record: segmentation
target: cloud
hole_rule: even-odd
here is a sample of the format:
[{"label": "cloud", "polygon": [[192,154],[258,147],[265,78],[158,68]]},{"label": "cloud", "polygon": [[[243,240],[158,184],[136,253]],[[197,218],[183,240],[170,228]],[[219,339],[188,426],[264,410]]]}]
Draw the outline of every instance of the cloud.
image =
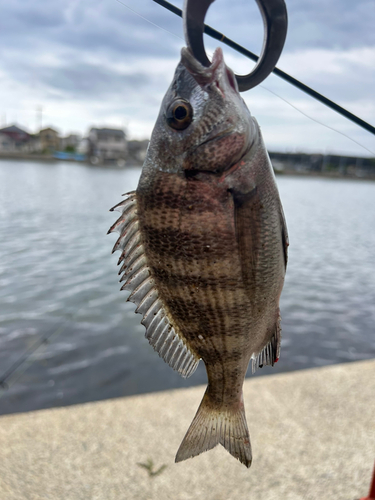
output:
[{"label": "cloud", "polygon": [[[35,109],[42,104],[44,120],[64,131],[77,130],[85,131],[90,124],[128,124],[130,136],[148,137],[158,112],[161,100],[171,80],[184,42],[175,36],[183,37],[181,19],[149,0],[123,0],[127,5],[164,30],[150,24],[114,0],[36,0],[27,3],[22,0],[0,0],[1,15],[0,24],[0,117],[6,114],[8,123],[15,120],[34,129],[37,124]],[[375,33],[371,16],[372,0],[331,0],[287,0],[289,23],[287,42],[278,66],[370,122],[374,114],[373,83],[375,79]],[[358,146],[346,145],[325,129],[310,121],[283,101],[261,87],[244,94],[245,99],[269,136],[271,145],[292,150],[317,147],[361,151]],[[263,36],[263,27],[256,3],[248,0],[224,0],[213,3],[206,22],[255,52],[260,52]],[[270,76],[263,85],[314,118],[339,127],[375,149],[372,137],[274,76]],[[224,47],[226,62],[238,73],[247,73],[254,63]],[[214,49],[219,43],[206,39],[208,51]],[[182,0],[175,0],[175,4],[182,7]]]},{"label": "cloud", "polygon": [[2,12],[2,21],[0,21],[0,43],[4,46],[26,50],[26,54],[36,50],[41,52],[49,50],[50,46],[68,49],[72,50],[82,55],[87,51],[105,53],[114,57],[125,57],[131,60],[135,58],[140,54],[153,55],[162,54],[168,57],[173,51],[173,44],[167,43],[160,38],[158,28],[151,29],[145,21],[130,12],[114,0],[110,1],[68,0],[62,2],[43,0],[36,0],[27,4],[18,1],[8,2],[1,0],[0,5]]},{"label": "cloud", "polygon": [[152,84],[154,78],[146,72],[139,72],[123,73],[104,66],[100,64],[96,65],[83,63],[78,65],[77,63],[71,64],[64,63],[56,67],[40,65],[35,69],[33,66],[24,66],[21,68],[15,68],[13,74],[20,78],[26,78],[33,73],[37,76],[34,80],[35,84],[45,87],[48,90],[54,90],[66,99],[72,98],[76,99],[89,100],[95,98],[102,99],[116,95],[123,94],[129,98],[135,93],[142,91],[142,88],[149,88]]}]

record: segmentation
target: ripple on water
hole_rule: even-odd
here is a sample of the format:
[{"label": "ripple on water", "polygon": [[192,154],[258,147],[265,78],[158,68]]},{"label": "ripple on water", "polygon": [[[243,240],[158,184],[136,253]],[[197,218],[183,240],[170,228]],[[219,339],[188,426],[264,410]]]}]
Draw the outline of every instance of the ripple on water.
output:
[{"label": "ripple on water", "polygon": [[[163,363],[144,337],[144,330],[133,304],[126,303],[127,294],[119,291],[116,256],[110,254],[116,237],[105,234],[116,217],[107,210],[121,200],[120,193],[136,188],[140,170],[91,169],[81,165],[59,163],[52,165],[0,162],[0,378],[38,339],[57,333],[34,356],[28,370],[13,379],[18,381],[1,398],[0,413],[6,413],[176,387],[205,382],[204,369],[201,365],[192,379],[184,380]],[[280,362],[273,368],[259,370],[258,375],[375,357],[375,294],[373,250],[375,246],[375,183],[333,180],[280,177],[278,181],[291,241],[288,270],[281,300],[283,336]]]}]

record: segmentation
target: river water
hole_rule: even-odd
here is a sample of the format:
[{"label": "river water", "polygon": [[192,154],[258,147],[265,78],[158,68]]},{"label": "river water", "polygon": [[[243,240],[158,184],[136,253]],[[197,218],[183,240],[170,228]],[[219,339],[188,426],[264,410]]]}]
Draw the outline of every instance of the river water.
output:
[{"label": "river water", "polygon": [[[205,383],[206,377],[202,362],[193,377],[185,381],[162,361],[144,338],[144,327],[140,324],[141,316],[134,314],[134,305],[126,302],[127,292],[120,292],[116,266],[118,254],[110,255],[116,236],[105,234],[116,217],[107,210],[121,200],[121,194],[136,188],[141,170],[137,168],[122,170],[97,168],[71,163],[45,163],[14,161],[0,161],[0,382],[6,374],[6,382],[0,390],[0,414],[58,406]],[[286,216],[290,238],[289,266],[281,302],[283,337],[280,361],[273,368],[267,367],[258,371],[256,376],[371,358],[375,358],[375,182],[279,176],[277,180]],[[34,350],[46,336],[50,339]]]}]

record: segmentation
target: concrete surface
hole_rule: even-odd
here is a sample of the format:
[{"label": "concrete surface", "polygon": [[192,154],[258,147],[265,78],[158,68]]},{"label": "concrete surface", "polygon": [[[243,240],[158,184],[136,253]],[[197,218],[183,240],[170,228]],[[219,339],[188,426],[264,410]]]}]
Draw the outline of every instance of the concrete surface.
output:
[{"label": "concrete surface", "polygon": [[[270,500],[309,499],[352,500],[367,496],[375,457],[375,360],[245,380],[244,392],[247,417],[253,445],[253,465],[249,470],[235,460],[220,446],[195,458],[175,465],[174,456],[203,395],[203,387],[152,394],[29,413],[4,416],[0,418],[0,500],[47,499],[58,500],[103,499],[140,500],[145,499]],[[152,476],[137,463],[146,463],[149,458],[154,462],[154,470],[167,465],[159,475]]]}]

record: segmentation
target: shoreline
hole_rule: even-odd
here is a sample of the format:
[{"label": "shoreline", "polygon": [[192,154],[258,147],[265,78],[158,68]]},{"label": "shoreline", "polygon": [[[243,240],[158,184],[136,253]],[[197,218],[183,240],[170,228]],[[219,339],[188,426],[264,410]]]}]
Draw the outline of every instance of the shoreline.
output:
[{"label": "shoreline", "polygon": [[[123,166],[118,166],[113,162],[109,162],[96,164],[92,164],[88,161],[79,161],[72,159],[60,159],[56,158],[52,155],[9,154],[0,153],[0,161],[4,160],[7,161],[19,161],[42,162],[56,164],[62,162],[73,163],[77,163],[94,168],[104,168],[120,170],[125,170],[129,168],[142,168],[143,164],[132,159]],[[287,168],[281,170],[273,168],[276,176],[288,176],[303,177],[320,178],[341,179],[375,181],[375,173],[364,173],[361,171],[360,175],[353,173],[349,173],[343,174],[336,171],[327,171],[323,172],[319,171],[302,170],[298,170]]]}]

